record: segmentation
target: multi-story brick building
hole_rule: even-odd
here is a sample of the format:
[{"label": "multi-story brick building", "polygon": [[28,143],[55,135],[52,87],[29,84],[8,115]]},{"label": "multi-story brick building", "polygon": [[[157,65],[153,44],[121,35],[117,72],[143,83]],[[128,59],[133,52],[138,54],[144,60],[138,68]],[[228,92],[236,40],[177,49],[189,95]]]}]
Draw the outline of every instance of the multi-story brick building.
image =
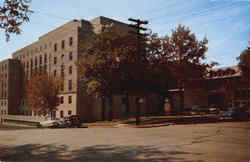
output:
[{"label": "multi-story brick building", "polygon": [[[132,29],[127,24],[104,17],[98,17],[90,21],[82,20],[73,20],[40,37],[37,41],[13,53],[12,57],[21,63],[23,71],[24,81],[28,79],[38,72],[46,72],[51,75],[64,77],[64,83],[61,87],[61,91],[60,95],[61,99],[61,103],[57,111],[53,113],[53,117],[62,117],[67,115],[80,114],[83,120],[96,120],[101,119],[101,114],[108,114],[109,109],[101,110],[100,107],[100,101],[87,96],[85,92],[79,90],[79,73],[75,63],[77,62],[81,53],[81,46],[88,41],[88,37],[90,32],[98,33],[102,32],[106,28],[111,26],[118,29],[123,32],[127,32]],[[116,96],[114,100],[114,106],[121,108],[119,109],[116,108],[113,112],[115,117],[120,117],[122,114],[121,97]],[[19,109],[23,115],[32,115],[37,116],[36,112],[31,113],[26,103],[25,98],[22,99]],[[132,104],[131,107],[132,112],[133,112],[136,106]],[[153,104],[148,102],[148,103],[147,105]],[[148,105],[147,111],[150,109]]]},{"label": "multi-story brick building", "polygon": [[243,105],[250,107],[250,86],[249,82],[243,80],[242,77],[241,72],[238,66],[232,66],[230,67],[226,67],[214,69],[210,71],[206,79],[202,81],[194,81],[187,86],[184,91],[185,100],[184,103],[185,108],[189,108],[193,106],[193,105],[208,106],[216,105],[220,107],[233,107]]},{"label": "multi-story brick building", "polygon": [[22,96],[22,75],[21,66],[18,60],[8,59],[0,62],[0,115],[13,114],[18,114],[18,110],[17,107],[19,106],[20,102],[19,102]]}]

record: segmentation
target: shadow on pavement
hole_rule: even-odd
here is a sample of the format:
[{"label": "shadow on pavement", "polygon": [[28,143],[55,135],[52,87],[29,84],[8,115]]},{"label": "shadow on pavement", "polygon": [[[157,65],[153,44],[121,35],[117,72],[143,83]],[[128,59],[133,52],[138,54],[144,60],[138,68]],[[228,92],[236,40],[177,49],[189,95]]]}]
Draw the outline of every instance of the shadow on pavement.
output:
[{"label": "shadow on pavement", "polygon": [[[0,146],[0,161],[13,162],[45,162],[67,162],[71,161],[78,162],[76,161],[93,162],[98,162],[103,161],[116,162],[118,161],[123,162],[166,162],[170,161],[193,162],[182,157],[189,156],[198,156],[203,154],[197,153],[192,153],[179,151],[175,151],[165,152],[161,151],[156,148],[147,146],[120,146],[102,145],[98,145],[86,147],[76,150],[71,150],[65,145],[57,146],[52,144],[50,145],[26,144],[28,145],[24,145],[13,147],[8,147]],[[198,162],[202,162],[202,160],[198,160]],[[181,157],[175,157],[177,156],[183,156]],[[196,159],[199,157],[195,157]]]}]

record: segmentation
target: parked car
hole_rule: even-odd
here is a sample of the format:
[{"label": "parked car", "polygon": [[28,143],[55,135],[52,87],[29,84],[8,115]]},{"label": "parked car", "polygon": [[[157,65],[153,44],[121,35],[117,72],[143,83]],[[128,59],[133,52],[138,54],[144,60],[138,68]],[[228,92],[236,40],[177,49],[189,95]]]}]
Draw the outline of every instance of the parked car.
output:
[{"label": "parked car", "polygon": [[191,116],[192,115],[197,114],[205,114],[209,112],[208,108],[207,107],[203,107],[196,105],[192,106],[192,107],[190,111]]},{"label": "parked car", "polygon": [[37,126],[37,127],[52,128],[57,126],[60,121],[61,120],[56,119],[54,120],[48,119],[50,120],[43,121],[38,123]]},{"label": "parked car", "polygon": [[65,117],[63,119],[59,120],[60,119],[53,120],[49,120],[38,123],[37,127],[55,128],[62,128],[77,127],[81,127],[81,124],[80,119],[78,115],[73,115]]},{"label": "parked car", "polygon": [[81,127],[80,117],[77,115],[73,115],[69,116],[69,117],[65,119],[65,123],[66,122],[68,127]]},{"label": "parked car", "polygon": [[219,114],[218,118],[220,119],[218,120],[230,120],[234,121],[239,120],[245,120],[249,119],[249,115],[245,110],[244,108],[238,107],[233,107],[235,108],[231,107],[233,108],[227,108],[229,109]]},{"label": "parked car", "polygon": [[219,114],[220,110],[220,108],[218,106],[214,105],[210,106],[208,108],[208,113],[211,114]]}]

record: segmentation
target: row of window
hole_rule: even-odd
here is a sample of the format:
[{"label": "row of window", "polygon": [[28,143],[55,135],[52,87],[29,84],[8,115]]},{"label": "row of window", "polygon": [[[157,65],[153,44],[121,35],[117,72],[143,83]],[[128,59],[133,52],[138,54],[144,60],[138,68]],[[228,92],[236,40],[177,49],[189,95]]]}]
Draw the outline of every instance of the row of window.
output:
[{"label": "row of window", "polygon": [[7,102],[5,101],[1,101],[0,104],[2,106],[6,106],[7,104]]},{"label": "row of window", "polygon": [[0,115],[6,115],[7,113],[7,111],[5,110],[1,110],[0,112],[2,113]]},{"label": "row of window", "polygon": [[1,71],[4,72],[4,70],[8,69],[7,68],[7,64],[3,64],[5,65],[0,66],[0,73]]},{"label": "row of window", "polygon": [[242,105],[250,107],[250,102],[235,102],[235,106],[241,106]]},{"label": "row of window", "polygon": [[235,98],[250,98],[250,89],[247,90],[247,89],[243,90],[239,90],[235,91]]},{"label": "row of window", "polygon": [[[37,66],[38,65],[38,61],[36,56],[33,63],[33,59],[30,60],[30,64],[29,62],[25,63],[24,61],[23,66],[26,67],[28,69],[30,65],[32,69],[33,65]],[[43,64],[43,60],[44,60],[44,64],[47,64],[47,54],[45,54],[44,57],[44,59],[42,55],[39,56],[39,63],[40,65]],[[73,60],[73,53],[71,52],[69,52],[68,58],[70,61]],[[57,57],[54,57],[54,64],[57,64]],[[61,57],[63,60],[64,56],[63,53]]]},{"label": "row of window", "polygon": [[[68,90],[71,91],[72,89],[72,80],[68,80]],[[64,91],[64,83],[62,83],[61,86],[61,91]]]},{"label": "row of window", "polygon": [[[64,111],[60,111],[60,117],[63,118],[64,116]],[[68,115],[72,115],[72,111],[70,109],[68,112]]]},{"label": "row of window", "polygon": [[[69,52],[68,58],[70,61],[73,60],[73,53],[71,52]],[[57,57],[55,55],[54,60],[54,64],[57,64]],[[62,61],[64,58],[64,54],[62,54],[61,57]]]},{"label": "row of window", "polygon": [[[62,40],[61,43],[61,49],[64,49],[65,47],[65,40]],[[73,44],[73,39],[71,36],[69,39],[69,46],[72,46]],[[58,48],[57,43],[55,43],[54,46],[54,51],[56,52]]]},{"label": "row of window", "polygon": [[[72,96],[68,96],[68,104],[71,104],[72,102]],[[62,105],[64,102],[64,96],[61,96],[60,101]]]},{"label": "row of window", "polygon": [[[28,57],[35,52],[37,53],[40,50],[41,53],[43,50],[43,49],[47,49],[47,44],[44,44],[44,46],[40,46],[39,48],[37,47],[33,49],[32,49],[25,54],[23,54],[19,56],[17,56],[18,61],[19,60],[23,59],[27,56]],[[69,39],[69,43],[68,43],[70,47],[73,45],[73,37],[70,37]],[[61,43],[61,48],[64,49],[65,47],[65,40],[62,40]],[[54,51],[57,51],[57,43],[55,43],[54,46]],[[50,45],[51,47],[51,42]]]},{"label": "row of window", "polygon": [[216,71],[210,71],[209,73],[209,77],[218,77],[227,76],[231,76],[235,74],[237,72],[233,69],[229,68],[225,70],[220,70],[220,69]]},{"label": "row of window", "polygon": [[[64,65],[61,65],[61,76],[64,76],[64,67],[65,69]],[[73,70],[72,71],[72,66],[69,66],[68,73],[70,76],[72,74]],[[54,70],[54,77],[58,76],[57,75],[57,70]]]}]

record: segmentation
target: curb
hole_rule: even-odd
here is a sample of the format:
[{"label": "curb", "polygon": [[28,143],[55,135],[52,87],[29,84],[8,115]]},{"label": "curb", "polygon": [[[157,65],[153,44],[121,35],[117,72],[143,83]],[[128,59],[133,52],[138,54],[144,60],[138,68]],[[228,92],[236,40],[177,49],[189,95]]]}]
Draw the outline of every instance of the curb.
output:
[{"label": "curb", "polygon": [[171,123],[167,123],[169,124],[163,124],[149,125],[145,125],[139,126],[141,125],[137,126],[131,126],[131,128],[154,128],[168,126],[173,124]]}]

